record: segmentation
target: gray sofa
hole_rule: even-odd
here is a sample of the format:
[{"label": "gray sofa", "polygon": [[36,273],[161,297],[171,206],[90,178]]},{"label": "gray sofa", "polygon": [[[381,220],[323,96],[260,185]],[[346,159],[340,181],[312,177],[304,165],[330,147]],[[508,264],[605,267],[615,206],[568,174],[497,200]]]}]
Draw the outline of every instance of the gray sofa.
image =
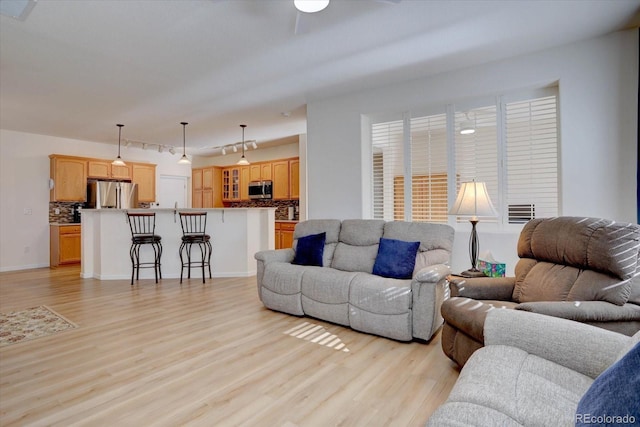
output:
[{"label": "gray sofa", "polygon": [[[351,220],[308,220],[297,224],[294,233],[294,248],[256,252],[258,293],[265,307],[298,316],[306,315],[350,327],[356,330],[408,342],[414,338],[429,340],[442,323],[440,306],[449,293],[445,278],[450,272],[449,264],[454,235],[454,229],[448,225],[392,221],[355,219]],[[372,274],[378,251],[379,243],[381,238],[420,243],[411,279],[395,279]],[[297,265],[293,263],[299,238],[326,233],[321,266]]]},{"label": "gray sofa", "polygon": [[[485,346],[474,353],[465,365],[446,402],[438,408],[427,422],[427,426],[572,426],[591,417],[624,415],[636,417],[635,422],[640,420],[637,397],[640,385],[637,368],[614,377],[611,369],[604,371],[626,354],[631,357],[631,351],[637,367],[639,356],[637,347],[631,350],[640,340],[640,331],[632,337],[582,323],[534,313],[512,310],[496,309],[488,312],[484,326]],[[597,409],[589,409],[588,399],[580,399],[588,392],[599,402]],[[607,400],[612,400],[622,414],[617,414],[610,407],[601,413],[608,405]],[[608,386],[599,390],[594,380],[600,376],[599,383],[609,380]]]}]

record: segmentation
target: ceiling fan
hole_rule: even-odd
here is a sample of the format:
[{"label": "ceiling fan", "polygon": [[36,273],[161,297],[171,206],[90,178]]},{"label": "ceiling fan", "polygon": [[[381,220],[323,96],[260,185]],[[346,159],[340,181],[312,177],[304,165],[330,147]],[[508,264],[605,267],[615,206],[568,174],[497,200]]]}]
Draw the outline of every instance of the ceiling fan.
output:
[{"label": "ceiling fan", "polygon": [[[309,32],[310,22],[310,18],[312,14],[324,10],[329,4],[331,0],[294,0],[294,5],[297,10],[294,33],[297,35],[304,34]],[[396,4],[400,3],[403,0],[374,0],[378,2]]]}]

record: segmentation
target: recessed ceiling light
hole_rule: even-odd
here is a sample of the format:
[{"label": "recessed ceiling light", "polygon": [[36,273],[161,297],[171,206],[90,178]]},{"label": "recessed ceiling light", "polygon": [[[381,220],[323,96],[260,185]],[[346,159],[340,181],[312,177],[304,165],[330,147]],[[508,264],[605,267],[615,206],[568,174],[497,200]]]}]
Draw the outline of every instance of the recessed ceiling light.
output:
[{"label": "recessed ceiling light", "polygon": [[329,0],[294,0],[294,4],[297,9],[302,12],[309,13],[313,13],[318,12],[326,8],[329,4]]}]

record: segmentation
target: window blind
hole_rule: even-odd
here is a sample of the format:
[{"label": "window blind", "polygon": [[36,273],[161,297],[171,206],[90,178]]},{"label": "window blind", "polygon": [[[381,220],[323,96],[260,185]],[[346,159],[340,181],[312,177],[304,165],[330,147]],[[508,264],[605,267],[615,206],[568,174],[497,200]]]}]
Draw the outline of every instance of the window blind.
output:
[{"label": "window blind", "polygon": [[[455,112],[455,159],[456,181],[456,195],[461,183],[474,180],[486,183],[487,190],[494,206],[498,206],[499,199],[498,184],[499,179],[498,166],[497,121],[496,106],[492,105],[463,112]],[[475,131],[473,134],[463,135],[459,132],[461,124],[466,121],[474,122]],[[497,220],[483,219],[483,222]],[[460,221],[468,219],[457,219]]]},{"label": "window blind", "polygon": [[508,209],[508,223],[523,223],[535,217],[548,217],[558,215],[558,147],[557,102],[556,96],[545,97],[506,104],[506,197]]},{"label": "window blind", "polygon": [[373,185],[373,193],[372,197],[374,218],[387,220],[404,219],[403,204],[395,202],[398,192],[402,192],[403,182],[398,182],[397,177],[403,177],[404,169],[403,150],[403,120],[398,120],[380,123],[375,123],[371,126]]},{"label": "window blind", "polygon": [[411,161],[412,193],[411,220],[418,222],[435,222],[448,223],[448,193],[447,152],[446,113],[437,115],[412,118],[410,122],[411,134]]}]

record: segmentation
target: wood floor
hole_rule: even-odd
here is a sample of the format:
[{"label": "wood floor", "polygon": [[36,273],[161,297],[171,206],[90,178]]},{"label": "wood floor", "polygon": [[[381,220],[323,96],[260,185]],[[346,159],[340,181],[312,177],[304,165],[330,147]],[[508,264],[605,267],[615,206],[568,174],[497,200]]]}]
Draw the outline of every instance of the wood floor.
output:
[{"label": "wood floor", "polygon": [[[80,326],[76,329],[22,343],[0,347],[0,425],[5,426],[107,426],[345,426],[419,426],[445,400],[459,372],[441,351],[439,332],[430,343],[402,343],[357,332],[318,320],[287,315],[264,309],[257,296],[255,278],[214,279],[203,285],[200,279],[183,281],[164,279],[157,286],[153,280],[143,280],[132,287],[128,281],[102,281],[79,278],[79,267],[0,273],[0,312],[6,313],[44,304]],[[304,321],[317,326],[315,332],[327,332],[338,337],[330,342],[309,339],[310,335],[297,337],[286,333],[303,328]]]}]

